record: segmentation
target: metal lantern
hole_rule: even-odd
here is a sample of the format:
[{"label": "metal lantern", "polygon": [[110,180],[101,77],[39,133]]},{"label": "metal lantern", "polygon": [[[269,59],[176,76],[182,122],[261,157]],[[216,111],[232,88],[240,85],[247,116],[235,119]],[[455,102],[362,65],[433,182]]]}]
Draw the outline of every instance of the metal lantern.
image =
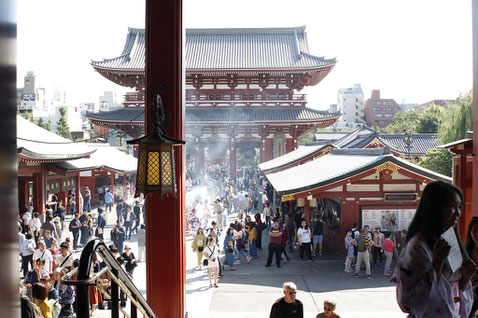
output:
[{"label": "metal lantern", "polygon": [[126,141],[131,145],[138,145],[138,162],[136,186],[136,197],[141,193],[145,194],[153,192],[158,193],[162,196],[165,194],[171,194],[176,196],[177,192],[174,151],[174,146],[184,145],[185,141],[172,138],[166,135],[164,127],[168,125],[170,121],[169,114],[164,110],[162,100],[159,93],[161,93],[164,87],[163,85],[154,97],[153,104],[154,109],[153,116],[153,129],[152,133],[134,140]]}]

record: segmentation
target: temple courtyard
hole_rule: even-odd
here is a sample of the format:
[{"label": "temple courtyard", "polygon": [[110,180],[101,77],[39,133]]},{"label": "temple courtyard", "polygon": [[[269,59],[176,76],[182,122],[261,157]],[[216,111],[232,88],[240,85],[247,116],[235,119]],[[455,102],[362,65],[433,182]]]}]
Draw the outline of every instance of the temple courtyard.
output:
[{"label": "temple courtyard", "polygon": [[[237,318],[241,317],[248,318],[269,317],[270,309],[275,300],[282,296],[282,284],[287,281],[293,281],[298,287],[297,298],[303,302],[304,306],[305,318],[312,318],[322,311],[324,299],[331,296],[335,298],[338,303],[336,312],[343,318],[377,317],[386,318],[403,317],[407,316],[399,310],[395,297],[395,285],[389,282],[389,276],[383,276],[382,268],[372,269],[372,278],[368,280],[363,269],[359,278],[354,278],[352,274],[343,272],[343,257],[330,250],[325,250],[323,257],[314,257],[314,262],[300,261],[298,249],[290,253],[291,261],[283,263],[281,268],[276,268],[274,261],[271,267],[266,268],[267,248],[258,251],[258,258],[247,264],[236,265],[237,271],[230,271],[227,266],[223,272],[224,276],[218,281],[219,288],[210,288],[206,270],[196,271],[196,256],[190,247],[193,237],[187,237],[186,247],[187,257],[187,287],[186,306],[189,318],[213,318],[220,317]],[[135,271],[134,281],[141,292],[145,294],[146,284],[145,262],[141,262]],[[263,235],[263,247],[267,247],[266,235]],[[136,251],[136,243],[128,243]]]}]

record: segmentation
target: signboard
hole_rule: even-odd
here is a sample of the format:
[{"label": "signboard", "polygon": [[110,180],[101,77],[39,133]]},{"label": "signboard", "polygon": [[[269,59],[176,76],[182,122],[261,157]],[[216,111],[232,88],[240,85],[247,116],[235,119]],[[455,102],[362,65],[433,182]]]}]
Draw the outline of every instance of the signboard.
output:
[{"label": "signboard", "polygon": [[382,231],[391,231],[391,226],[390,221],[394,221],[397,226],[399,230],[403,229],[407,230],[415,213],[416,209],[396,209],[392,210],[384,209],[363,209],[362,212],[362,225],[368,225],[371,229],[375,227],[380,227]]},{"label": "signboard", "polygon": [[409,201],[416,202],[418,198],[418,193],[385,193],[384,196],[384,201],[393,202],[398,202]]}]

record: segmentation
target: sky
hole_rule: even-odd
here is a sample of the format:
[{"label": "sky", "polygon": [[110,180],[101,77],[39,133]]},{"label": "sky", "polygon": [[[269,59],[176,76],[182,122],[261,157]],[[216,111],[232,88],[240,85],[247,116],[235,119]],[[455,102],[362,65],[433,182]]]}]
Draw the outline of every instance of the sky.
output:
[{"label": "sky", "polygon": [[[308,94],[308,108],[326,109],[337,100],[338,89],[360,83],[364,90],[365,99],[369,98],[371,89],[380,89],[382,98],[394,98],[397,102],[422,103],[435,99],[453,99],[472,88],[471,0],[396,0],[235,0],[184,0],[184,24],[186,28],[259,27],[279,27],[306,26],[310,52],[313,56],[337,57],[337,65],[322,82],[315,86],[306,88],[301,92]],[[104,91],[116,91],[118,102],[122,102],[122,96],[126,90],[105,79],[90,67],[90,61],[116,57],[121,54],[129,27],[144,27],[145,0],[18,0],[17,86],[23,87],[23,78],[27,71],[35,71],[40,86],[51,92],[56,89],[65,91],[68,105],[76,105],[83,102],[97,102]]]}]

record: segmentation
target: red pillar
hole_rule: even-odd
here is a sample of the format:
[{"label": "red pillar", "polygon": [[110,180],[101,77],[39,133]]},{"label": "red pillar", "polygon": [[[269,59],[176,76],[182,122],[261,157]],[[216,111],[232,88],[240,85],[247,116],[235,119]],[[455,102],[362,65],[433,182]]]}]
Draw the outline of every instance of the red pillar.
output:
[{"label": "red pillar", "polygon": [[80,174],[78,173],[75,177],[76,181],[75,194],[77,203],[76,206],[76,212],[81,214],[82,206],[80,207],[81,202],[80,201]]},{"label": "red pillar", "polygon": [[[473,135],[473,153],[474,157],[472,175],[473,175],[472,180],[478,180],[478,0],[472,0],[472,26],[473,48],[473,128],[474,126]],[[475,205],[472,209],[472,216],[478,216],[478,209],[476,206],[478,203],[478,185],[475,181],[475,183],[472,187],[472,204]]]},{"label": "red pillar", "polygon": [[305,201],[305,205],[304,209],[305,213],[305,219],[306,219],[308,224],[310,224],[311,220],[310,206],[310,202],[308,198],[306,196]]},{"label": "red pillar", "polygon": [[[186,280],[185,265],[185,214],[184,187],[185,147],[175,147],[175,161],[178,193],[177,197],[167,196],[160,198],[158,194],[149,194],[146,198],[146,220],[147,294],[148,302],[158,317],[183,318],[185,313],[185,284]],[[162,1],[146,0],[146,132],[152,132],[152,107],[149,107],[158,88],[162,83],[166,87],[161,96],[166,110],[171,116],[171,124],[166,128],[166,132],[170,137],[185,140],[185,114],[182,102],[183,98],[183,89],[184,71],[182,61],[182,42],[183,38],[182,13],[182,0],[166,0]],[[158,246],[168,246],[168,256],[164,257],[163,253],[157,253]],[[161,224],[168,224],[168,228],[163,231],[156,231]]]},{"label": "red pillar", "polygon": [[34,211],[37,212],[41,213],[45,211],[46,197],[46,175],[44,171],[39,172],[41,173],[35,174],[34,175],[34,197],[35,195],[34,202]]}]

